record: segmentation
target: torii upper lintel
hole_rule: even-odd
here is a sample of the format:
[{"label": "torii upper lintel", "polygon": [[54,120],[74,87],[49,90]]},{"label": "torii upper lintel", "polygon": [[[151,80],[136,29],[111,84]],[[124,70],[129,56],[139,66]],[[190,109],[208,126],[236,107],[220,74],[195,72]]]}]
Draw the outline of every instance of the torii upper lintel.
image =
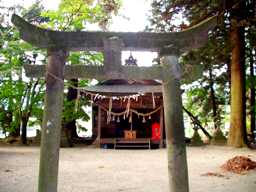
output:
[{"label": "torii upper lintel", "polygon": [[180,32],[159,33],[145,32],[87,32],[83,31],[71,32],[67,32],[55,31],[41,28],[31,24],[27,22],[19,16],[14,14],[12,17],[12,21],[15,26],[19,29],[22,39],[35,46],[39,48],[64,48],[72,51],[85,50],[100,51],[104,49],[104,40],[109,38],[115,36],[123,40],[124,45],[123,50],[151,51],[162,52],[165,54],[180,53],[196,48],[203,46],[207,42],[208,38],[208,31],[213,29],[217,23],[217,16],[211,17],[192,27]]}]

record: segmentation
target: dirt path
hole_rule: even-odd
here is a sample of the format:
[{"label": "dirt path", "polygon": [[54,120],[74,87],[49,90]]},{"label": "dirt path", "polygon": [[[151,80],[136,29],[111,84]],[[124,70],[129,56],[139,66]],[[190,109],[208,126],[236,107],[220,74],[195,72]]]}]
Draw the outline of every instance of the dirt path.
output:
[{"label": "dirt path", "polygon": [[[121,192],[125,191],[134,192],[168,192],[167,163],[165,150],[112,150],[85,148],[72,148],[70,149],[61,149],[59,175],[59,183],[58,187],[60,192]],[[255,192],[256,186],[256,171],[251,171],[244,175],[238,175],[224,172],[218,168],[228,159],[238,155],[250,156],[251,159],[256,160],[256,151],[252,151],[248,149],[236,149],[225,147],[217,147],[210,146],[206,147],[188,147],[188,160],[190,183],[190,192]],[[39,148],[35,147],[0,147],[0,192],[37,192],[37,186],[38,166],[39,158]],[[201,175],[210,172],[223,174],[225,177],[205,176]]]}]

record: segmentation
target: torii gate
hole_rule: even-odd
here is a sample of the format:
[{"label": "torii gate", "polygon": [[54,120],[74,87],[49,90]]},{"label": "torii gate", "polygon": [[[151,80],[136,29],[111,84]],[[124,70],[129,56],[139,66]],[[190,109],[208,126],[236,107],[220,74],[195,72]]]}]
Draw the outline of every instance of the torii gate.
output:
[{"label": "torii gate", "polygon": [[[26,76],[33,77],[46,77],[46,91],[40,154],[39,182],[38,187],[38,192],[57,192],[57,186],[61,123],[61,117],[63,102],[64,79],[79,78],[90,79],[88,78],[103,79],[158,79],[163,81],[163,94],[168,160],[169,186],[170,191],[175,192],[189,192],[186,148],[184,138],[184,130],[180,84],[181,77],[189,79],[194,78],[191,71],[183,72],[178,63],[178,56],[184,52],[204,45],[208,38],[208,31],[212,29],[216,26],[217,20],[215,16],[208,19],[193,27],[181,32],[167,33],[148,33],[144,32],[132,33],[128,32],[124,33],[108,32],[64,32],[42,29],[28,23],[17,15],[12,15],[12,23],[18,28],[22,39],[39,48],[47,49],[48,53],[48,65],[25,65]],[[157,51],[163,56],[162,61],[160,66],[145,67],[129,66],[121,66],[121,54],[122,50],[151,51]],[[83,65],[65,66],[65,61],[68,55],[68,51],[81,51],[79,50],[102,51],[104,55],[104,66],[87,66]]]}]

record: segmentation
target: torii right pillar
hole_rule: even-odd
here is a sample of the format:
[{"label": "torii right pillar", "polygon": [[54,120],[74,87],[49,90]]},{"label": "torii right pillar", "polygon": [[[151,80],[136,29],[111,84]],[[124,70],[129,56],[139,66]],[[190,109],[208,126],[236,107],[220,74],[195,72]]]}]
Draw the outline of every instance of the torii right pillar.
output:
[{"label": "torii right pillar", "polygon": [[178,56],[166,56],[162,58],[161,63],[164,70],[163,86],[163,92],[165,123],[166,136],[167,146],[168,168],[169,180],[169,192],[188,192],[189,190],[188,172],[187,165],[186,149],[185,140],[184,127],[182,107],[182,102],[180,85],[180,81],[181,73],[178,62]]}]

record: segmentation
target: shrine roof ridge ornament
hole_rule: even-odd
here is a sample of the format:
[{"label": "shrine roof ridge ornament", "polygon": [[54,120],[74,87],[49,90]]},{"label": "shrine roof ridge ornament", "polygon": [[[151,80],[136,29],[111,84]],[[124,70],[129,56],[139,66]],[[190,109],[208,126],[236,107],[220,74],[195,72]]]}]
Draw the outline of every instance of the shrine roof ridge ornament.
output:
[{"label": "shrine roof ridge ornament", "polygon": [[109,32],[75,31],[71,32],[55,31],[38,27],[29,23],[14,13],[12,16],[12,22],[19,30],[21,39],[39,48],[61,48],[73,51],[85,50],[98,51],[102,51],[104,48],[104,40],[113,37],[119,37],[123,42],[123,50],[150,51],[156,51],[165,54],[180,53],[203,46],[208,41],[208,32],[214,28],[217,24],[217,16],[213,16],[205,20],[194,26],[180,32],[159,33],[149,32]]}]

